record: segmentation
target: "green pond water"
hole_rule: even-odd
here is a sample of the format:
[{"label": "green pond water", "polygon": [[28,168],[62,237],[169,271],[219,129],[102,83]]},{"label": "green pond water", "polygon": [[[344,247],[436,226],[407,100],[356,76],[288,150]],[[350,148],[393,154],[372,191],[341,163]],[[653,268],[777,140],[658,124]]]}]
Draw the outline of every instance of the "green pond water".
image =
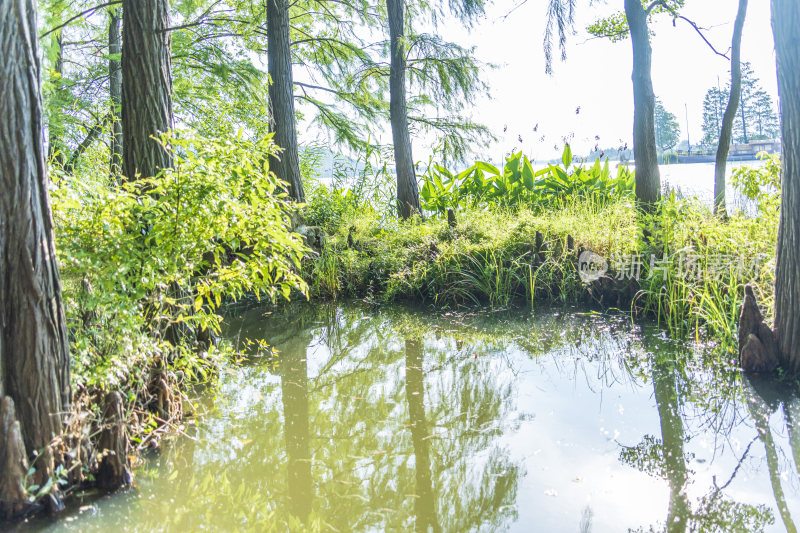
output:
[{"label": "green pond water", "polygon": [[244,339],[262,340],[277,347],[279,356],[252,358],[249,363],[224,369],[219,389],[197,399],[199,419],[136,472],[136,488],[116,495],[79,497],[59,518],[21,525],[20,530],[73,531],[443,531],[605,532],[638,531],[795,531],[793,520],[800,519],[800,426],[800,397],[775,385],[743,380],[735,370],[715,360],[713,352],[672,342],[657,329],[634,326],[626,318],[549,309],[464,315],[342,304],[293,307],[285,311],[243,310],[230,317],[226,336],[244,347]]}]

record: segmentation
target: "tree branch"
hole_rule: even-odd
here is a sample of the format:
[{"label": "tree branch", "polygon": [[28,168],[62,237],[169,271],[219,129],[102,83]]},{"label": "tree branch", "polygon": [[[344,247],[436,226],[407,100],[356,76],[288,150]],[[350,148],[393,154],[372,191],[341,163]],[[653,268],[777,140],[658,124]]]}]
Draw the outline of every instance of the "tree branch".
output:
[{"label": "tree branch", "polygon": [[65,22],[45,32],[38,37],[41,39],[48,35],[65,27],[76,20],[87,15],[89,15],[98,10],[110,6],[122,4],[122,0],[114,0],[88,9],[72,17]]},{"label": "tree branch", "polygon": [[304,82],[293,81],[294,85],[305,88],[324,91],[332,93],[337,95],[341,94],[339,92],[333,89],[311,84],[303,83]]},{"label": "tree branch", "polygon": [[81,143],[76,148],[65,165],[64,166],[64,172],[67,174],[72,174],[79,158],[89,147],[100,134],[102,131],[104,125],[113,118],[113,114],[110,112],[103,117],[97,120],[94,126],[88,131],[87,135]]},{"label": "tree branch", "polygon": [[696,23],[684,16],[680,14],[664,0],[656,0],[647,8],[647,14],[649,15],[652,9],[660,5],[673,15],[674,18],[683,20],[692,26],[698,34],[714,53],[730,61],[730,57],[725,53],[719,52],[703,33],[701,28]]},{"label": "tree branch", "polygon": [[685,21],[691,25],[700,36],[703,40],[714,53],[730,61],[730,57],[725,53],[719,52],[713,45],[706,37],[703,33],[700,27],[695,23],[689,19],[684,16],[680,15],[675,15],[679,18]]},{"label": "tree branch", "polygon": [[645,10],[646,15],[649,16],[652,12],[654,8],[660,5],[661,5],[666,8],[669,9],[669,8],[664,0],[654,0]]}]

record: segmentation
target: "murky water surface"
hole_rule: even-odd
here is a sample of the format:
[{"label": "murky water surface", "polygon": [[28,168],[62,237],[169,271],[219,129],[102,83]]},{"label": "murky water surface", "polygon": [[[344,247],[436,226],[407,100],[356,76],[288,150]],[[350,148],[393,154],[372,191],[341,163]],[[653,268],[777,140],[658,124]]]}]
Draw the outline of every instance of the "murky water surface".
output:
[{"label": "murky water surface", "polygon": [[412,531],[622,532],[626,531],[688,531],[795,531],[793,520],[800,519],[800,487],[798,481],[800,398],[773,385],[745,382],[725,365],[667,339],[658,331],[635,327],[623,318],[551,310],[468,316],[348,305],[293,308],[284,314],[254,309],[233,316],[228,333],[231,339],[260,339],[277,346],[280,356],[257,358],[245,366],[226,369],[219,391],[200,400],[202,419],[137,472],[136,491],[78,502],[57,521],[32,524],[37,529],[76,531]]}]

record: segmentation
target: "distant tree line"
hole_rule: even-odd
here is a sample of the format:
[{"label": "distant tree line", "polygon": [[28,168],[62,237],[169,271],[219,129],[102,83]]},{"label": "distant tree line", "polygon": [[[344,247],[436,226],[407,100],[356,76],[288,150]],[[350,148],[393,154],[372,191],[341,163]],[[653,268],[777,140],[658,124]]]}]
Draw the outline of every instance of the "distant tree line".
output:
[{"label": "distant tree line", "polygon": [[[741,67],[742,77],[739,109],[733,125],[733,140],[737,143],[746,143],[754,140],[773,139],[778,137],[780,124],[777,116],[775,103],[769,93],[764,90],[759,79],[755,74],[749,62],[744,62]],[[724,114],[730,98],[731,86],[729,81],[724,87],[712,87],[706,93],[703,104],[703,145],[713,147],[718,145]]]},{"label": "distant tree line", "polygon": [[660,99],[656,99],[655,114],[655,127],[656,143],[661,152],[673,149],[679,143],[681,130],[676,116],[670,112],[666,110]]}]

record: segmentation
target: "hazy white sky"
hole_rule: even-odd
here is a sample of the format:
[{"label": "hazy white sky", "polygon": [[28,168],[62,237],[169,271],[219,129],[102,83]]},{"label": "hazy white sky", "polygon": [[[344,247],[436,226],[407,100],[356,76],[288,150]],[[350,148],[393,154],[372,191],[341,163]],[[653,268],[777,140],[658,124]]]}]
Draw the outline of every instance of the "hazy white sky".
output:
[{"label": "hazy white sky", "polygon": [[[633,106],[631,81],[632,53],[630,40],[617,43],[592,38],[584,31],[587,25],[604,14],[622,10],[623,0],[599,1],[590,6],[588,0],[579,0],[576,35],[570,37],[567,62],[556,62],[551,78],[545,74],[542,46],[547,0],[529,0],[507,17],[503,17],[518,3],[511,0],[496,0],[485,17],[470,32],[450,24],[441,29],[443,35],[462,44],[475,44],[478,57],[500,67],[485,74],[491,88],[491,98],[481,98],[472,113],[475,119],[488,125],[500,139],[499,143],[477,156],[497,161],[505,153],[517,147],[539,159],[548,159],[560,152],[564,137],[574,134],[573,145],[575,153],[583,154],[595,146],[597,134],[601,148],[631,143]],[[655,91],[667,109],[679,117],[682,139],[686,138],[686,105],[688,109],[689,131],[693,143],[701,138],[702,102],[706,91],[719,83],[724,86],[729,76],[729,62],[713,53],[689,25],[679,19],[674,28],[670,17],[662,15],[653,26],[653,78]],[[742,54],[744,61],[750,61],[763,86],[777,100],[775,61],[768,0],[750,0]],[[738,0],[688,0],[684,14],[699,24],[718,50],[728,51]],[[431,148],[419,138],[414,145],[415,159],[426,159]],[[537,123],[538,133],[532,132]]]}]

